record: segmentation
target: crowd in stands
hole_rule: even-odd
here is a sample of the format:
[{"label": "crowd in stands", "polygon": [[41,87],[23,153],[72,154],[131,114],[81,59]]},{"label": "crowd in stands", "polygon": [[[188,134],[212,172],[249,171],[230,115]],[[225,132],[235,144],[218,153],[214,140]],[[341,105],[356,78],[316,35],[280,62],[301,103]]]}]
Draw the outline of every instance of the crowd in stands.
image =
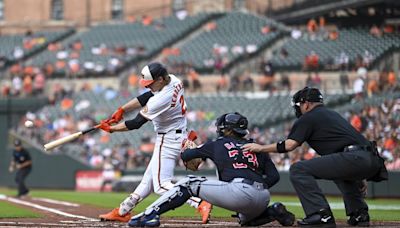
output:
[{"label": "crowd in stands", "polygon": [[[43,67],[47,76],[52,76],[55,74],[69,75],[73,76],[92,75],[114,75],[119,68],[126,64],[126,61],[138,56],[143,55],[146,51],[144,46],[127,46],[123,44],[113,46],[102,43],[91,45],[90,50],[90,54],[84,52],[84,45],[81,40],[77,39],[70,44],[64,47],[62,43],[50,43],[47,50],[55,54],[57,60],[54,62],[48,62],[43,64]],[[107,63],[105,64],[101,61],[95,61],[96,57],[107,58]],[[92,55],[92,59],[86,58],[82,61],[81,55]]]},{"label": "crowd in stands", "polygon": [[[361,132],[370,140],[377,140],[379,152],[385,158],[388,170],[400,170],[400,98],[392,99],[386,99],[383,103],[371,104],[363,103],[368,97],[366,90],[360,98],[353,102],[360,102],[364,105],[360,111],[349,110],[342,114],[357,130]],[[75,119],[74,115],[66,114],[59,118],[51,119],[47,108],[37,113],[28,113],[25,118],[21,120],[21,124],[18,128],[19,133],[30,138],[35,142],[41,145],[44,143],[69,134],[86,129],[110,115],[103,108],[90,109],[90,102],[82,100],[78,104],[74,104],[71,98],[71,91],[59,87],[56,91],[57,100],[61,100],[59,108],[64,111],[71,110],[78,112],[85,109],[91,110]],[[154,140],[151,130],[143,135],[140,143],[134,145],[127,140],[119,144],[110,144],[110,135],[99,130],[97,138],[91,133],[79,139],[79,146],[72,148],[74,155],[91,166],[101,169],[106,161],[110,161],[116,169],[121,170],[132,169],[145,166],[149,162],[154,146]],[[188,123],[202,123],[207,122],[211,124],[195,129],[199,135],[199,141],[203,142],[216,136],[214,123],[217,113],[198,110],[192,110],[187,112]],[[278,141],[285,138],[292,124],[291,122],[286,122],[279,125],[265,128],[253,127],[249,136],[258,142],[267,143]],[[288,170],[291,164],[299,160],[310,159],[317,155],[306,143],[295,151],[284,155],[276,154],[272,156],[279,170]],[[100,95],[106,96],[110,99],[118,95],[117,91],[100,87],[94,88],[83,87],[83,91],[89,90],[96,91]],[[26,128],[22,125],[27,118],[35,123],[35,128]],[[398,91],[398,88],[382,87],[382,91],[377,91],[378,95],[390,91]],[[214,168],[213,163],[205,162],[205,168]],[[130,93],[121,92],[121,96],[130,96]]]}]

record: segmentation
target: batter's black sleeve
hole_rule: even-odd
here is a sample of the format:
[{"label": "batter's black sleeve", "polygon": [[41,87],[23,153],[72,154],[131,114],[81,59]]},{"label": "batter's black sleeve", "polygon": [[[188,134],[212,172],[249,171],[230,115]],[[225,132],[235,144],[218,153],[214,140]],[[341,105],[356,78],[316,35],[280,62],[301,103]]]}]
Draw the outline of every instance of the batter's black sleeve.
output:
[{"label": "batter's black sleeve", "polygon": [[138,129],[144,124],[148,121],[147,119],[143,117],[139,112],[136,117],[134,119],[126,121],[125,122],[126,127],[130,130]]},{"label": "batter's black sleeve", "polygon": [[146,92],[137,97],[138,100],[142,107],[144,107],[147,103],[150,98],[154,95],[151,91],[147,91],[149,92]]},{"label": "batter's black sleeve", "polygon": [[195,158],[202,158],[204,161],[207,157],[208,158],[212,159],[214,144],[213,142],[208,142],[202,145],[197,148],[191,149],[187,149],[182,153],[181,154],[181,158],[183,161],[187,161],[191,160]]},{"label": "batter's black sleeve", "polygon": [[288,139],[290,139],[294,140],[300,144],[300,145],[304,142],[311,137],[313,131],[312,127],[313,128],[311,120],[307,118],[299,118],[294,124],[288,136]]},{"label": "batter's black sleeve", "polygon": [[270,188],[276,184],[280,179],[280,176],[278,171],[276,168],[275,164],[274,164],[269,156],[266,157],[265,172],[266,175],[265,182],[268,186],[268,188]]}]

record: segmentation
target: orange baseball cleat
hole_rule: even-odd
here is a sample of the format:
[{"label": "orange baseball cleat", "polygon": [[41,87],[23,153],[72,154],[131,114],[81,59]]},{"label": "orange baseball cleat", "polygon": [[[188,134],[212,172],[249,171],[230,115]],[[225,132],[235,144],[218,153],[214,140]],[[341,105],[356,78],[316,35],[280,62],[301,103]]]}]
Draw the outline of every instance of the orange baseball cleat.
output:
[{"label": "orange baseball cleat", "polygon": [[123,216],[119,215],[119,208],[114,208],[111,212],[104,214],[99,215],[100,220],[103,221],[118,221],[128,223],[132,216],[130,213],[128,213],[124,215]]},{"label": "orange baseball cleat", "polygon": [[202,217],[202,224],[207,224],[209,222],[211,210],[212,210],[213,205],[209,203],[206,201],[202,200],[200,204],[197,209],[198,213],[200,213]]}]

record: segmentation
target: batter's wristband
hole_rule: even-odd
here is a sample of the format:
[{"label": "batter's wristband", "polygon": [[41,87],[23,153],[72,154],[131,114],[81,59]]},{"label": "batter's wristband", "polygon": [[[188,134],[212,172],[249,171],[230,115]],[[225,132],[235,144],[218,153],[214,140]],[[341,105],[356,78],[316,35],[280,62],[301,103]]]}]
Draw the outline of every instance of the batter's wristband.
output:
[{"label": "batter's wristband", "polygon": [[277,144],[277,149],[278,153],[286,153],[287,151],[285,145],[285,140],[281,140],[283,141],[279,141]]}]

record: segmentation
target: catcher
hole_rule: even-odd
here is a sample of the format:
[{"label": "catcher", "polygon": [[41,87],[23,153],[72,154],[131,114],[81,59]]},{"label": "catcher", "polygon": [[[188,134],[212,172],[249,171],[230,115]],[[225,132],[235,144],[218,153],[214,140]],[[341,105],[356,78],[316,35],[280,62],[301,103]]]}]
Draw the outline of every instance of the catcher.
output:
[{"label": "catcher", "polygon": [[[205,177],[189,176],[177,182],[174,187],[165,193],[143,212],[133,217],[129,222],[129,226],[136,227],[150,226],[148,227],[160,226],[160,215],[168,211],[179,207],[191,197],[199,197],[214,205],[237,212],[240,225],[245,226],[258,226],[276,220],[281,224],[285,226],[291,226],[294,222],[294,215],[286,210],[285,206],[280,203],[276,203],[268,207],[270,199],[270,194],[268,189],[278,182],[279,178],[279,174],[268,155],[264,154],[255,154],[251,152],[244,152],[240,149],[242,145],[251,141],[244,138],[248,133],[247,127],[248,123],[247,118],[238,113],[228,113],[219,117],[216,122],[218,137],[215,141],[210,141],[196,148],[184,150],[181,156],[182,160],[192,169],[196,169],[199,163],[199,159],[211,159],[217,167],[219,180],[209,180]],[[190,143],[185,146],[193,147],[196,145]]]}]

